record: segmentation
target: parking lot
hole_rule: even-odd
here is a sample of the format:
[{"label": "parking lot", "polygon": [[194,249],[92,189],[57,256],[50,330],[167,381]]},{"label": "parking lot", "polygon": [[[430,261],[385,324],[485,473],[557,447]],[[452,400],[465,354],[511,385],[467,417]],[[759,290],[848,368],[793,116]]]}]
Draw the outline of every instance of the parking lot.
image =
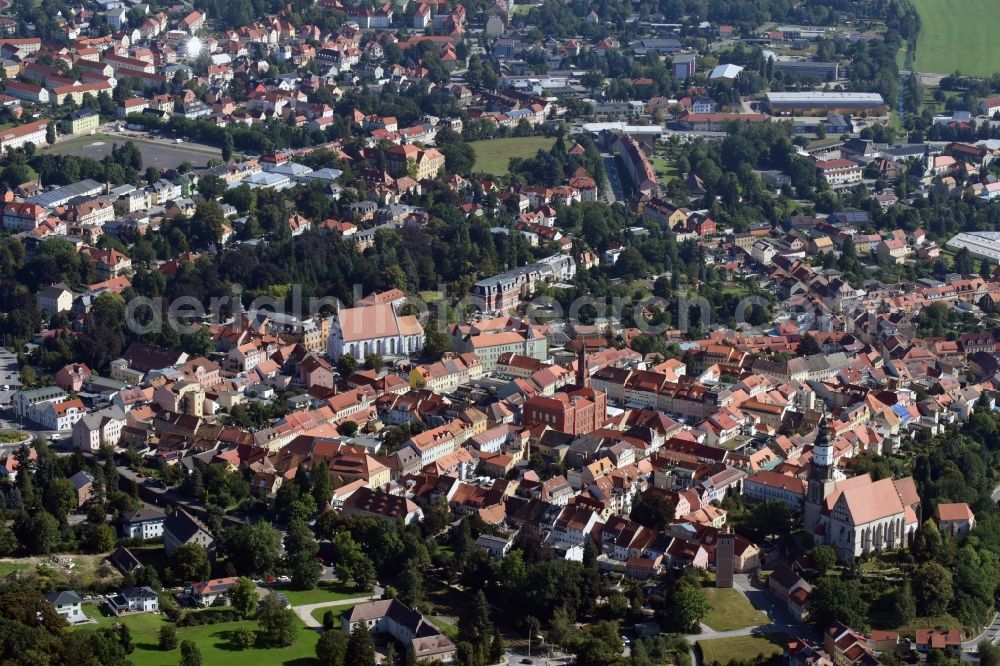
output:
[{"label": "parking lot", "polygon": [[111,153],[112,147],[116,142],[120,144],[130,141],[139,149],[142,155],[144,168],[152,166],[161,169],[172,169],[187,161],[196,167],[204,167],[210,159],[221,159],[221,151],[211,146],[193,143],[174,143],[166,139],[150,140],[131,135],[108,133],[97,134],[74,137],[60,142],[47,150],[53,153],[86,157],[98,160]]}]

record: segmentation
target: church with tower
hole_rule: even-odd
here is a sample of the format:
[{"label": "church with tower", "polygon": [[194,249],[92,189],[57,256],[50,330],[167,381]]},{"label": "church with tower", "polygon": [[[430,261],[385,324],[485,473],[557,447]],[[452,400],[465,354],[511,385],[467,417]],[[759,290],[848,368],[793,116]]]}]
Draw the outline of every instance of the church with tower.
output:
[{"label": "church with tower", "polygon": [[867,474],[836,481],[832,430],[824,415],[820,421],[813,449],[813,458],[804,506],[804,526],[807,532],[813,535],[817,545],[828,545],[833,547],[842,561],[848,561],[868,553],[908,547],[913,534],[921,522],[920,501],[913,478],[872,480]]}]

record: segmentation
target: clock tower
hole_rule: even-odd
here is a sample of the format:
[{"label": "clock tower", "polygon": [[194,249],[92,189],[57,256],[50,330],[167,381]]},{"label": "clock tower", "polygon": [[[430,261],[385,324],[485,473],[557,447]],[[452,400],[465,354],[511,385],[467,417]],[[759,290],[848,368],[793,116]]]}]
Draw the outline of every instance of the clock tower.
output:
[{"label": "clock tower", "polygon": [[833,449],[831,431],[824,414],[818,425],[818,431],[813,448],[813,459],[807,487],[807,494],[804,507],[804,525],[807,532],[813,534],[818,523],[825,499],[832,493],[835,487]]}]

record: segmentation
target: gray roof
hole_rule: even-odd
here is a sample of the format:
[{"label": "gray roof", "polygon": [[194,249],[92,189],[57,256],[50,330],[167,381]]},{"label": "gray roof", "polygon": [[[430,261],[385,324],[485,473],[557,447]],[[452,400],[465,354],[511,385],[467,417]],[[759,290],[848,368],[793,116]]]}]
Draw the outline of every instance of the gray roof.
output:
[{"label": "gray roof", "polygon": [[94,477],[86,471],[79,471],[68,480],[74,485],[74,489],[78,491],[94,482]]},{"label": "gray roof", "polygon": [[137,559],[131,551],[123,547],[118,547],[109,557],[109,561],[118,569],[123,573],[128,573],[142,567],[142,563]]},{"label": "gray roof", "polygon": [[164,529],[169,532],[181,543],[185,543],[195,536],[199,530],[203,531],[207,534],[212,535],[209,529],[196,518],[182,509],[178,508],[175,512],[166,518],[165,522]]},{"label": "gray roof", "polygon": [[34,203],[46,207],[52,207],[68,201],[74,197],[99,193],[103,190],[103,185],[100,183],[91,179],[86,179],[81,181],[74,183],[45,192],[26,199],[27,203]]},{"label": "gray roof", "polygon": [[127,599],[140,598],[142,599],[157,598],[158,594],[147,586],[141,587],[132,587],[121,589],[121,595]]},{"label": "gray roof", "polygon": [[165,512],[161,509],[157,507],[148,507],[122,515],[122,522],[125,524],[131,524],[159,520],[164,520],[166,516]]},{"label": "gray roof", "polygon": [[58,592],[52,593],[46,595],[47,601],[56,606],[82,603],[82,598],[73,590],[66,590]]}]

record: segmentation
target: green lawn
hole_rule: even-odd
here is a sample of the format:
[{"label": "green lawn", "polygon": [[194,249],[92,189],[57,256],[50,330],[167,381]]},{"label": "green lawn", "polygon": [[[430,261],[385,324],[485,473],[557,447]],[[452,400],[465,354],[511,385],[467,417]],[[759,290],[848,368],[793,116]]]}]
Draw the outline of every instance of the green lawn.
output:
[{"label": "green lawn", "polygon": [[698,641],[698,645],[702,652],[702,663],[709,664],[716,661],[723,665],[735,660],[746,662],[751,660],[758,655],[775,656],[782,654],[788,638],[785,634],[769,634],[765,636],[750,636]]},{"label": "green lawn", "polygon": [[343,613],[348,612],[360,603],[355,604],[342,605],[327,607],[322,607],[314,610],[310,613],[314,619],[322,624],[324,615],[328,611],[333,611],[339,627],[340,618]]},{"label": "green lawn", "polygon": [[33,569],[35,566],[28,562],[6,561],[2,561],[0,564],[0,576],[6,576],[16,571],[20,571]]},{"label": "green lawn", "polygon": [[457,626],[432,615],[428,615],[427,617],[430,621],[433,624],[447,637],[454,641],[458,641],[458,630]]},{"label": "green lawn", "polygon": [[[314,664],[315,646],[319,634],[301,624],[296,643],[286,648],[255,648],[244,651],[235,651],[228,647],[230,632],[239,627],[258,628],[255,621],[224,623],[194,627],[177,628],[178,645],[182,640],[191,640],[198,644],[201,651],[204,664],[214,666],[244,666],[248,663],[261,664],[292,664],[302,666]],[[103,626],[112,626],[120,622],[130,628],[136,648],[129,658],[135,666],[175,666],[180,660],[179,648],[171,651],[160,651],[158,647],[158,634],[160,627],[168,623],[161,615],[145,614],[116,618],[96,615],[99,611],[94,606],[86,606],[85,612],[98,621],[98,625],[82,625],[72,631],[87,631]]]},{"label": "green lawn", "polygon": [[554,138],[531,136],[529,137],[517,137],[471,142],[470,144],[475,152],[476,158],[474,167],[475,171],[488,173],[497,176],[507,175],[510,159],[515,157],[524,158],[533,157],[540,150],[549,150],[554,143]]},{"label": "green lawn", "polygon": [[921,29],[917,40],[916,57],[912,67],[917,71],[949,74],[957,70],[965,74],[984,76],[1000,71],[1000,60],[993,49],[993,41],[1000,30],[1000,17],[995,0],[912,0],[921,18]]},{"label": "green lawn", "polygon": [[278,593],[283,593],[292,605],[296,606],[370,596],[370,592],[359,591],[353,585],[344,585],[339,583],[323,581],[317,588],[310,590],[296,590],[274,586],[273,590]]},{"label": "green lawn", "polygon": [[767,623],[768,619],[764,614],[753,607],[743,594],[734,589],[707,587],[703,588],[706,598],[711,606],[711,610],[703,622],[716,631],[728,631]]},{"label": "green lawn", "polygon": [[649,159],[661,183],[666,184],[671,180],[680,177],[673,161],[665,157],[661,154],[655,154]]},{"label": "green lawn", "polygon": [[80,135],[76,135],[57,144],[47,149],[50,152],[58,154],[68,154],[76,151],[95,142],[125,143],[126,138],[119,135],[117,136],[105,133],[96,133],[93,135],[86,134]]}]

